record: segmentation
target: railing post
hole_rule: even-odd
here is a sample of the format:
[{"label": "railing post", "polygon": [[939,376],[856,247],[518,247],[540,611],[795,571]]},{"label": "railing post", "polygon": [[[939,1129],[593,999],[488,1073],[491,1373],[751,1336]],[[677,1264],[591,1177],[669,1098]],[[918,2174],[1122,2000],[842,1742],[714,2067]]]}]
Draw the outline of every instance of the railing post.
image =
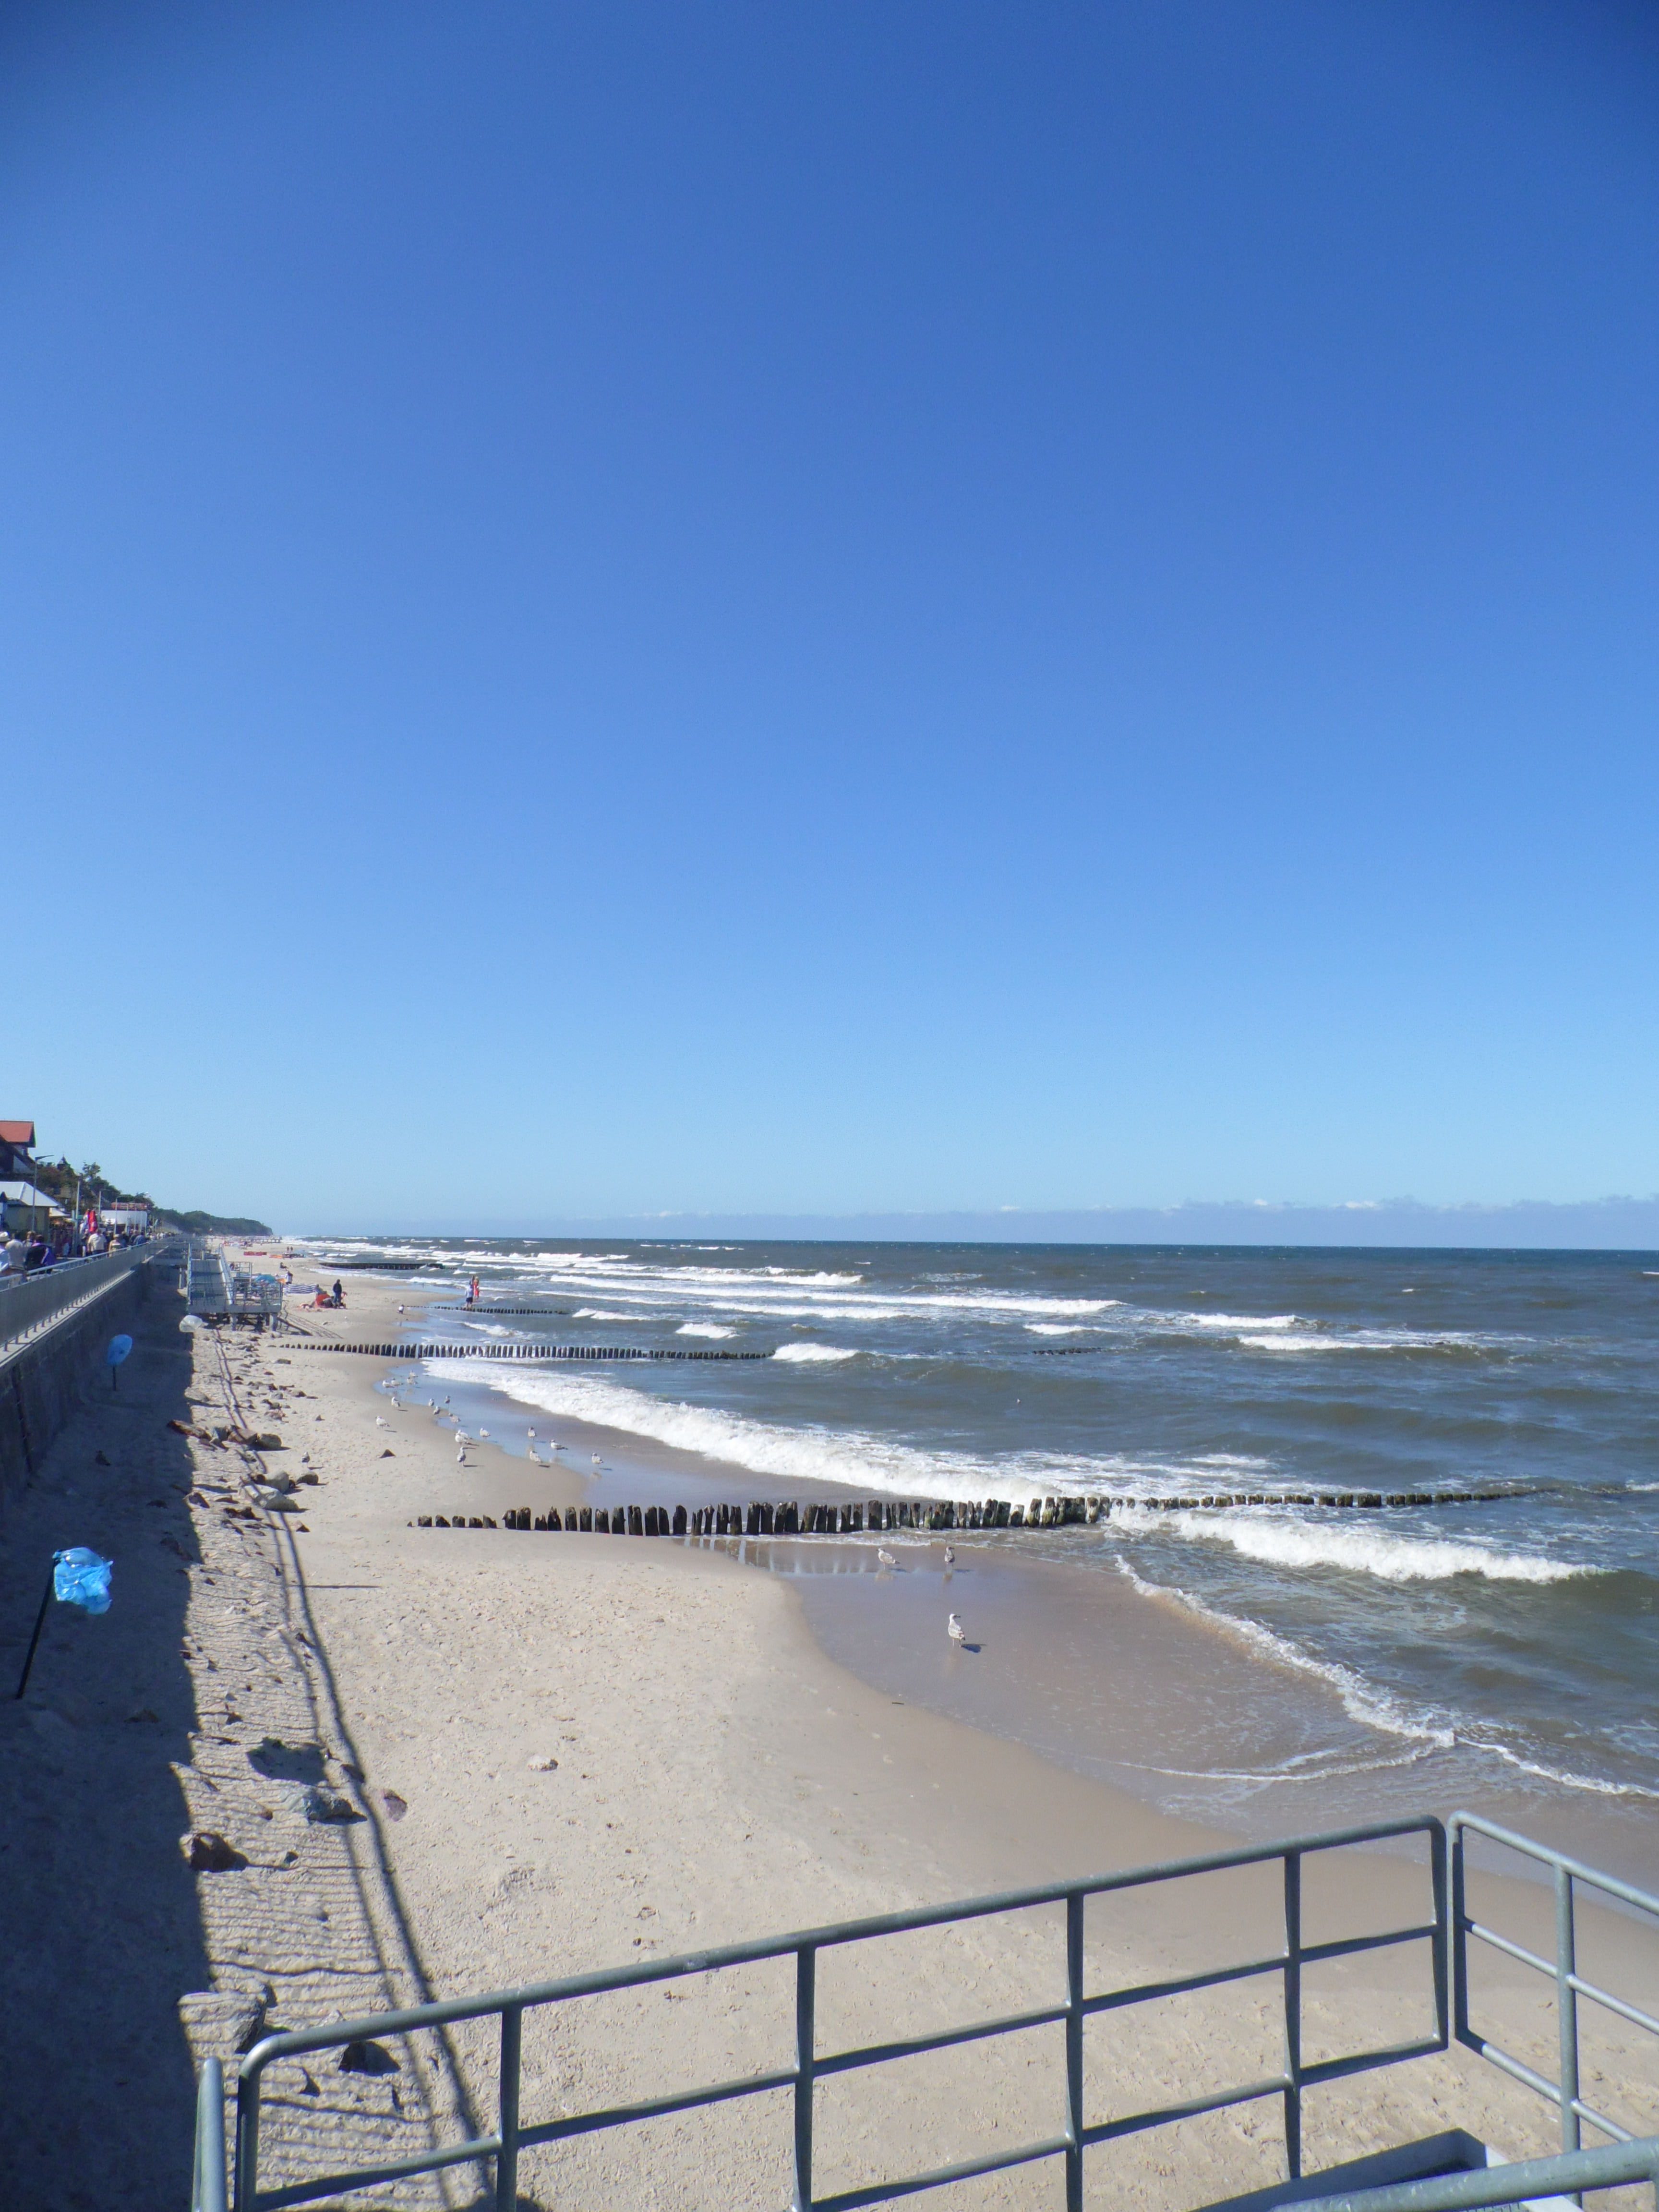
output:
[{"label": "railing post", "polygon": [[1074,1892],[1066,1898],[1066,2212],[1083,2212],[1084,2063],[1084,1936],[1085,1900],[1082,1892]]},{"label": "railing post", "polygon": [[1577,1993],[1571,1979],[1576,1972],[1576,1943],[1572,1876],[1564,1866],[1555,1868],[1556,1938],[1556,1975],[1560,2060],[1559,2069],[1563,2152],[1579,2149],[1582,2129],[1576,2107],[1579,2094]]},{"label": "railing post", "polygon": [[1284,1856],[1284,1911],[1285,1938],[1285,1961],[1284,1972],[1285,2060],[1284,2120],[1287,2179],[1299,2180],[1302,2172],[1301,2087],[1301,1859],[1298,1852],[1288,1851]]},{"label": "railing post", "polygon": [[793,2212],[812,2212],[812,2140],[815,2067],[815,1948],[805,1945],[797,1952],[796,2066],[794,2100],[794,2186]]},{"label": "railing post", "polygon": [[1467,1832],[1460,1823],[1455,1828],[1451,1855],[1451,1929],[1453,1952],[1453,2003],[1454,2033],[1458,2042],[1468,2045],[1470,2041],[1466,1863]]},{"label": "railing post", "polygon": [[1449,1996],[1450,1938],[1448,1904],[1447,1843],[1444,1829],[1437,1823],[1430,1832],[1431,1895],[1436,1933],[1433,1942],[1433,1978],[1437,2032],[1443,2048],[1449,2048],[1450,2039]]},{"label": "railing post", "polygon": [[251,2075],[240,2075],[238,2084],[234,2212],[252,2212],[257,2190],[261,2072],[256,2071]]},{"label": "railing post", "polygon": [[518,2212],[517,2171],[519,2149],[520,2062],[522,2008],[517,2005],[504,2006],[501,2014],[499,2069],[499,2134],[501,2146],[496,2160],[496,2212]]},{"label": "railing post", "polygon": [[204,2060],[198,2094],[195,2168],[192,2187],[191,2212],[227,2212],[222,2068],[218,2058]]}]

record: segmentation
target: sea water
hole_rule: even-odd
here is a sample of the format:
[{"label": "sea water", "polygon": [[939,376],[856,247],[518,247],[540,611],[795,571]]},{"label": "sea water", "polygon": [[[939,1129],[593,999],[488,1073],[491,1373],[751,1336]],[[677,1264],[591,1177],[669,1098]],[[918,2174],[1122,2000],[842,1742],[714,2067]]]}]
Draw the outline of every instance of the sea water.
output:
[{"label": "sea water", "polygon": [[[1648,1255],[863,1244],[432,1243],[317,1246],[318,1256],[421,1258],[422,1335],[765,1352],[760,1360],[537,1368],[453,1364],[453,1384],[490,1387],[526,1407],[708,1462],[714,1496],[742,1499],[817,1484],[915,1499],[1094,1494],[1121,1502],[1102,1527],[969,1539],[946,1590],[938,1540],[904,1546],[895,1571],[877,1567],[876,1543],[747,1547],[762,1563],[799,1577],[815,1629],[834,1655],[876,1680],[1103,1773],[1170,1808],[1261,1830],[1455,1797],[1553,1814],[1557,1833],[1604,1828],[1604,1854],[1650,1877],[1659,1813],[1659,1390],[1653,1369],[1659,1261]],[[1501,1490],[1480,1504],[1345,1511],[1279,1502],[1297,1491],[1444,1492]],[[1167,1512],[1122,1502],[1222,1492],[1261,1496],[1261,1505]],[[532,1306],[533,1316],[453,1310],[457,1275],[477,1272],[487,1306]],[[971,1668],[939,1633],[947,1603],[980,1631]]]}]

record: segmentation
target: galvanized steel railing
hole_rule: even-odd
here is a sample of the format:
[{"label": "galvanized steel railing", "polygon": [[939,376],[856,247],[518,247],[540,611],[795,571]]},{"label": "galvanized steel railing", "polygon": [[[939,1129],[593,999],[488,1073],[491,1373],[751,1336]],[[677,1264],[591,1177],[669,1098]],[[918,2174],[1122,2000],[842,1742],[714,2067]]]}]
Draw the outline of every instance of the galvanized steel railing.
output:
[{"label": "galvanized steel railing", "polygon": [[106,1254],[60,1261],[21,1278],[0,1277],[0,1358],[70,1312],[86,1305],[152,1255],[149,1246],[140,1245]]},{"label": "galvanized steel railing", "polygon": [[[1446,1830],[1437,1819],[1423,1815],[1097,1877],[879,1917],[480,1997],[443,2002],[267,2037],[247,2055],[239,2071],[234,2212],[273,2212],[356,2189],[475,2161],[494,2161],[498,2212],[514,2212],[520,2150],[769,2092],[793,2092],[794,2212],[846,2212],[1044,2159],[1063,2160],[1066,2212],[1082,2212],[1085,2149],[1120,2137],[1237,2105],[1277,2097],[1282,2103],[1286,2166],[1292,2179],[1302,2172],[1301,2102],[1305,2088],[1447,2049],[1449,2041],[1449,1970],[1450,1940]],[[791,2066],[648,2100],[526,2124],[520,2112],[520,2044],[525,2012],[589,1996],[793,1955],[795,1962],[795,2062]],[[357,2041],[494,2016],[501,2021],[496,2130],[408,2158],[263,2190],[258,2182],[261,2088],[264,2072],[276,2060]],[[814,2190],[814,2086],[843,2073],[1038,2027],[1065,2026],[1065,2125],[1060,2131],[1006,2152],[824,2197]],[[1066,1905],[1066,2002],[902,2040],[820,2054],[816,2029],[816,1965],[820,1951],[896,1934],[1057,1904]],[[1281,1980],[1285,2064],[1273,2076],[1092,2125],[1085,2119],[1084,2023],[1103,2013],[1268,1975]],[[1091,1994],[1085,1987],[1085,1909],[1089,1898],[1277,1859],[1283,1866],[1284,1948],[1266,1959]],[[1429,1944],[1435,2032],[1407,2044],[1310,2063],[1302,2057],[1302,1972],[1306,1966],[1413,1942]],[[1433,1918],[1383,1933],[1309,1945],[1302,1936],[1302,1865],[1310,1854],[1413,1834],[1427,1838]]]},{"label": "galvanized steel railing", "polygon": [[[1301,2175],[1301,2099],[1307,2087],[1446,2050],[1453,2037],[1561,2109],[1563,2154],[1318,2198],[1325,2212],[1455,2212],[1648,2180],[1659,2197],[1659,2136],[1638,2139],[1579,2097],[1579,1999],[1586,1999],[1658,2037],[1659,2020],[1581,1976],[1576,1968],[1575,1885],[1585,1885],[1659,1923],[1659,1899],[1470,1814],[1455,1814],[1447,1829],[1431,1817],[1374,1825],[1100,1877],[854,1922],[489,1996],[387,2013],[266,2038],[244,2060],[238,2081],[234,2212],[275,2212],[342,2192],[475,2161],[494,2161],[497,2212],[514,2212],[520,2150],[773,2091],[793,2096],[793,2212],[848,2212],[1045,2159],[1063,2160],[1066,2212],[1081,2212],[1085,2149],[1152,2128],[1275,2095],[1282,2100],[1287,2176]],[[795,1960],[795,2063],[791,2066],[656,2099],[526,2124],[520,2112],[520,2048],[525,2012],[576,1998],[790,1956]],[[283,2057],[492,2015],[500,2021],[496,2130],[402,2160],[262,2191],[258,2181],[261,2087],[265,2069]],[[1062,2131],[1002,2153],[823,2197],[813,2194],[815,2084],[844,2073],[1030,2029],[1065,2026],[1065,2124]],[[1062,1903],[1066,1908],[1066,2002],[902,2040],[821,2054],[817,2048],[816,1968],[819,1952],[889,1936]],[[1096,2014],[1270,1974],[1281,1978],[1285,2063],[1278,2075],[1092,2125],[1085,2119],[1084,2022]],[[1089,1898],[1277,1859],[1283,1865],[1284,1948],[1250,1963],[1090,1994],[1085,1988],[1085,1909]],[[1416,1941],[1429,1944],[1435,2033],[1413,2042],[1307,2065],[1301,2051],[1301,1976],[1307,1966]],[[1419,1833],[1427,1838],[1434,1917],[1425,1923],[1313,1946],[1302,1940],[1302,1863],[1313,1853]],[[1480,2034],[1470,2024],[1470,1939],[1550,1976],[1556,1986],[1560,2027],[1560,2081],[1554,2083]],[[1555,1884],[1557,1943],[1553,1963],[1473,1918],[1467,1906],[1468,1838],[1483,1837],[1551,1869]],[[207,2062],[200,2087],[192,2212],[227,2212],[222,2087],[217,2061]],[[1588,2151],[1578,2142],[1584,2122],[1615,2139]]]},{"label": "galvanized steel railing", "polygon": [[[1458,2040],[1559,2107],[1564,2154],[1580,2148],[1582,2123],[1586,2122],[1619,2144],[1633,2142],[1632,2132],[1583,2102],[1579,2094],[1580,2053],[1579,1999],[1585,1998],[1659,2039],[1659,2020],[1578,1975],[1577,1962],[1576,1886],[1582,1884],[1646,1917],[1654,1932],[1659,1935],[1659,1899],[1566,1856],[1472,1814],[1458,1813],[1450,1820],[1456,1974],[1455,2033]],[[1554,2082],[1479,2033],[1470,2024],[1468,1945],[1470,1937],[1548,1977],[1556,1985],[1560,2078]],[[1472,1918],[1467,1905],[1468,1838],[1484,1837],[1552,1870],[1555,1903],[1555,1956],[1553,1962]]]}]

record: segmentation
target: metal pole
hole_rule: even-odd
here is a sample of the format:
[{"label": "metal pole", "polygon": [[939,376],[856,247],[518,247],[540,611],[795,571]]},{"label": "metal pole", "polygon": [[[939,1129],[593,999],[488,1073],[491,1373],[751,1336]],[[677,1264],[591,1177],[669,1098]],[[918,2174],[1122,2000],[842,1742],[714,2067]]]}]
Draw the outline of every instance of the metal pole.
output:
[{"label": "metal pole", "polygon": [[56,1554],[52,1565],[49,1567],[47,1579],[15,1698],[19,1701],[24,1696],[55,1585]]},{"label": "metal pole", "polygon": [[1283,2094],[1287,2178],[1293,2182],[1302,2178],[1301,2087],[1301,1859],[1298,1852],[1286,1851],[1284,1860],[1284,1907],[1286,1955],[1284,1976],[1285,2053],[1287,2085]]},{"label": "metal pole", "polygon": [[1571,1978],[1577,1971],[1572,1876],[1564,1866],[1555,1869],[1557,2001],[1560,2057],[1560,2089],[1563,2152],[1571,2152],[1580,2148],[1580,2119],[1576,2107],[1579,2094],[1577,1994]]},{"label": "metal pole", "polygon": [[1437,2030],[1443,2047],[1449,2048],[1450,2035],[1449,2002],[1450,1930],[1449,1923],[1446,1849],[1444,1832],[1430,1832],[1431,1889],[1435,1929],[1432,1966]]},{"label": "metal pole", "polygon": [[793,2212],[812,2212],[812,2141],[815,2050],[815,1948],[804,1945],[797,1953],[797,2014],[796,2034],[797,2061],[794,2097],[794,2180]]},{"label": "metal pole", "polygon": [[227,2212],[222,2069],[219,2059],[210,2057],[204,2063],[198,2098],[195,2171],[191,2212]]},{"label": "metal pole", "polygon": [[252,2212],[257,2191],[259,2118],[259,2100],[262,2075],[239,2075],[236,2130],[236,2150],[234,2203],[235,2212]]},{"label": "metal pole", "polygon": [[517,2179],[522,2008],[507,2005],[501,2013],[499,2093],[499,2131],[501,2147],[496,2159],[496,2212],[518,2212]]},{"label": "metal pole", "polygon": [[1067,2007],[1066,2030],[1067,2146],[1065,2156],[1066,2212],[1083,2212],[1084,2058],[1084,1947],[1085,1899],[1081,1893],[1073,1893],[1066,1898],[1066,1962]]},{"label": "metal pole", "polygon": [[1451,1930],[1453,1947],[1454,2033],[1459,2041],[1467,2044],[1470,2041],[1466,1863],[1466,1832],[1461,1826],[1456,1828],[1452,1851]]}]

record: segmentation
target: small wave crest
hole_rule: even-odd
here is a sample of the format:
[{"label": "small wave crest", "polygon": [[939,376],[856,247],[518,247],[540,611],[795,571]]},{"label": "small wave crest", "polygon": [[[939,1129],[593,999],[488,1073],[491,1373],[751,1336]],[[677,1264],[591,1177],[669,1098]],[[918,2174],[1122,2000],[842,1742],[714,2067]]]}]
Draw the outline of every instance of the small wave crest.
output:
[{"label": "small wave crest", "polygon": [[799,1364],[834,1364],[858,1357],[857,1350],[811,1343],[782,1346],[772,1355],[775,1361]]},{"label": "small wave crest", "polygon": [[696,1338],[716,1340],[730,1339],[738,1333],[733,1328],[715,1323],[688,1322],[680,1325],[675,1333],[678,1335]]},{"label": "small wave crest", "polygon": [[1112,1523],[1152,1533],[1170,1530],[1187,1540],[1229,1545],[1241,1555],[1261,1564],[1293,1568],[1334,1567],[1390,1582],[1439,1581],[1469,1573],[1492,1580],[1546,1584],[1598,1573],[1594,1567],[1528,1554],[1503,1553],[1484,1545],[1448,1540],[1396,1535],[1380,1529],[1310,1522],[1274,1512],[1146,1513],[1132,1507],[1115,1510]]}]

